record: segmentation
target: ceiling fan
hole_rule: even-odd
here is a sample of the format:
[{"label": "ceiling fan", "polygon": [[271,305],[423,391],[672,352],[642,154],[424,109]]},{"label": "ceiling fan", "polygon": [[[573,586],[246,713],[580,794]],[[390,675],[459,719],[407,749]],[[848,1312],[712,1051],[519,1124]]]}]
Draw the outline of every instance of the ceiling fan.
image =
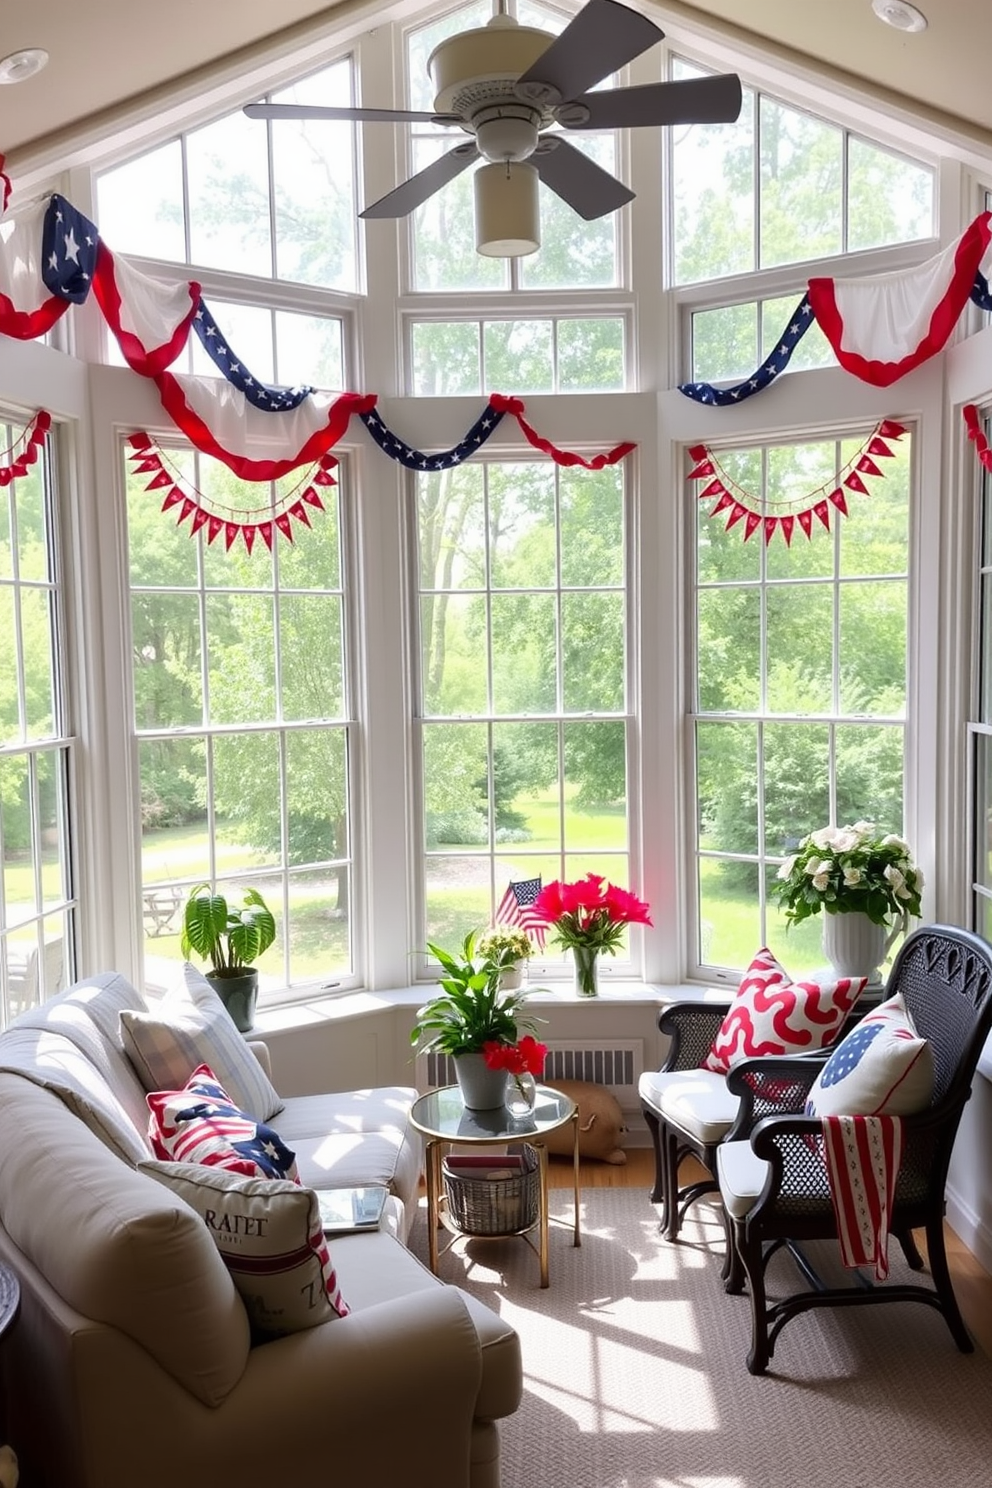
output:
[{"label": "ceiling fan", "polygon": [[365,219],[405,217],[477,160],[489,162],[475,174],[477,249],[491,256],[516,256],[539,247],[538,181],[543,182],[584,219],[593,220],[616,210],[634,198],[633,191],[568,142],[561,132],[735,121],[742,105],[741,83],[734,73],[591,92],[595,85],[660,41],[665,33],[649,19],[615,0],[590,0],[556,37],[499,13],[486,26],[453,36],[437,45],[427,62],[436,93],[433,112],[371,108],[262,103],[245,105],[247,116],[262,119],[327,119],[366,122],[421,122],[459,128],[474,138],[458,145],[359,213]]}]

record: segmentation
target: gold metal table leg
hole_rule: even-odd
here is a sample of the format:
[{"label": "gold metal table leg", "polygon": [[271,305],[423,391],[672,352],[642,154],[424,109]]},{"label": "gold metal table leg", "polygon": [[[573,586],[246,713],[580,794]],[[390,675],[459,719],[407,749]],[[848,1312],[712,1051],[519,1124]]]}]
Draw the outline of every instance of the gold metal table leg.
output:
[{"label": "gold metal table leg", "polygon": [[539,1251],[540,1263],[540,1287],[546,1289],[549,1285],[549,1215],[548,1190],[548,1157],[546,1147],[542,1141],[537,1147],[539,1158],[540,1192],[540,1218],[539,1231],[540,1247]]},{"label": "gold metal table leg", "polygon": [[580,1221],[580,1167],[579,1144],[579,1113],[577,1107],[572,1118],[573,1144],[573,1170],[574,1204],[575,1213],[573,1246],[578,1248],[581,1244]]}]

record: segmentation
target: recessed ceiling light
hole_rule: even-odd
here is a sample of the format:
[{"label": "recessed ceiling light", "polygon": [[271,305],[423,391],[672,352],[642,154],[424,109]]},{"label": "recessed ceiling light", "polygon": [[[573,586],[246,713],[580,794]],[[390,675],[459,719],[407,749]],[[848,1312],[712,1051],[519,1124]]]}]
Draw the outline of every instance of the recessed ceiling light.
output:
[{"label": "recessed ceiling light", "polygon": [[872,9],[877,17],[886,24],[901,31],[914,33],[921,32],[927,28],[928,22],[926,16],[914,6],[903,0],[872,0]]},{"label": "recessed ceiling light", "polygon": [[20,50],[0,59],[0,84],[15,84],[26,80],[43,70],[49,59],[48,51],[40,48],[28,48]]}]

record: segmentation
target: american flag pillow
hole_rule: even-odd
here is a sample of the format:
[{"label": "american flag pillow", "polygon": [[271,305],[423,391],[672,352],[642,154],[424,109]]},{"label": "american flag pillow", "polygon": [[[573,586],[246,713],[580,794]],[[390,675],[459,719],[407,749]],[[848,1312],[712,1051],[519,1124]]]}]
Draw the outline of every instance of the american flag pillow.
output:
[{"label": "american flag pillow", "polygon": [[906,1116],[925,1109],[933,1101],[934,1065],[930,1043],[919,1036],[899,992],[862,1018],[832,1053],[821,1070],[807,1100],[806,1113],[814,1116],[873,1115]]},{"label": "american flag pillow", "polygon": [[718,1031],[702,1067],[724,1074],[745,1058],[772,1055],[798,1054],[827,1047],[833,1042],[851,1008],[866,985],[868,977],[791,980],[767,946],[756,954],[739,986],[733,1002]]},{"label": "american flag pillow", "polygon": [[150,1111],[148,1135],[153,1151],[159,1159],[216,1166],[248,1177],[299,1180],[295,1156],[272,1128],[235,1106],[209,1065],[201,1064],[195,1069],[181,1090],[151,1092],[145,1097]]}]

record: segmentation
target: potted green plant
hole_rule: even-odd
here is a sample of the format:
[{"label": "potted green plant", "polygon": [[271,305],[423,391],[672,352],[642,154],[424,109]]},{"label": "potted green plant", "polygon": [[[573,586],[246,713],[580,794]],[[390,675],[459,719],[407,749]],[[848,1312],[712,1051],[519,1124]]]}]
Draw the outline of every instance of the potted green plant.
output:
[{"label": "potted green plant", "polygon": [[533,953],[533,943],[527,931],[514,926],[497,925],[481,934],[477,943],[477,950],[479,955],[493,961],[501,968],[499,982],[503,990],[520,987],[522,976],[522,965]]},{"label": "potted green plant", "polygon": [[503,1105],[507,1074],[506,1067],[494,1068],[486,1063],[485,1046],[516,1046],[519,1029],[534,1030],[536,1021],[523,1013],[525,994],[516,990],[502,991],[499,984],[504,967],[496,960],[479,953],[476,930],[466,935],[459,954],[452,954],[436,944],[428,943],[428,950],[441,966],[440,992],[418,1010],[410,1041],[424,1052],[435,1049],[451,1057],[466,1106],[473,1109],[490,1109]]},{"label": "potted green plant", "polygon": [[209,884],[202,883],[191,890],[185,905],[181,938],[181,953],[188,959],[193,952],[210,964],[206,979],[218,994],[239,1030],[248,1033],[253,1025],[258,986],[258,972],[253,963],[274,943],[276,932],[275,920],[259,892],[252,888],[245,889],[242,906],[229,906],[224,896],[212,891]]}]

